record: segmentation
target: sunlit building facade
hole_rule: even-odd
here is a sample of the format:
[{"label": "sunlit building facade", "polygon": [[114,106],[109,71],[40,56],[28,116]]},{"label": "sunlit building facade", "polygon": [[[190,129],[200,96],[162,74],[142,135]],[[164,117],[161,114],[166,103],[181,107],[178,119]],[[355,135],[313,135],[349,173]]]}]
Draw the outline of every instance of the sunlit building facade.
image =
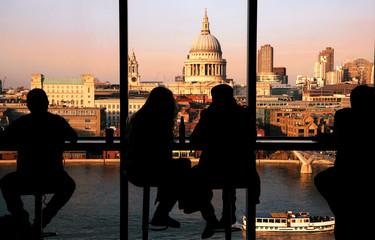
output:
[{"label": "sunlit building facade", "polygon": [[325,72],[334,71],[334,49],[330,47],[328,47],[320,52],[319,51],[318,60],[320,62],[322,62],[322,59],[324,59],[325,65]]},{"label": "sunlit building facade", "polygon": [[273,46],[272,48],[270,44],[265,44],[267,45],[262,46],[260,50],[258,52],[258,74],[269,75],[273,73]]},{"label": "sunlit building facade", "polygon": [[79,77],[81,78],[47,78],[42,74],[31,74],[31,89],[38,88],[43,89],[46,93],[48,97],[50,105],[62,106],[75,107],[95,107],[95,98],[94,75],[88,74],[84,74]]}]

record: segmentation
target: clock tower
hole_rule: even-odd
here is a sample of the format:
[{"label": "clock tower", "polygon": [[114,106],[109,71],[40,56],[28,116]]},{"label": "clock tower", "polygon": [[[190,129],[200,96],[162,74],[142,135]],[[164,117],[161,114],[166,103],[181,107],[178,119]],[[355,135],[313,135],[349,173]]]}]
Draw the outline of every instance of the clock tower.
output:
[{"label": "clock tower", "polygon": [[132,49],[132,53],[130,57],[128,55],[128,82],[129,86],[139,86],[140,82],[140,76],[138,72],[138,63],[135,56],[134,49]]}]

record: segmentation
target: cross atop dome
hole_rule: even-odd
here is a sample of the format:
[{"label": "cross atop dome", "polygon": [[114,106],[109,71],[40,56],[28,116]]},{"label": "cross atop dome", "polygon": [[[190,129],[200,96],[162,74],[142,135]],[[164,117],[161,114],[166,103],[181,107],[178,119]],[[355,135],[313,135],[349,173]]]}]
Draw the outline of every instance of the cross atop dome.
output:
[{"label": "cross atop dome", "polygon": [[207,8],[205,8],[205,15],[203,19],[202,26],[201,34],[210,34],[209,25],[207,14]]}]

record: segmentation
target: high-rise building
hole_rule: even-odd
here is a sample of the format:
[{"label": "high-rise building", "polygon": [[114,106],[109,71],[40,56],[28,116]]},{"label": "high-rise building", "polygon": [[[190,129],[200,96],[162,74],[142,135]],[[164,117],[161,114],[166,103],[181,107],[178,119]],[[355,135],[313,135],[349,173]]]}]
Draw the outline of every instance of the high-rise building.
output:
[{"label": "high-rise building", "polygon": [[[273,67],[273,46],[272,48],[270,44],[265,44],[267,45],[262,46],[260,50],[258,50],[258,62],[257,81],[258,83],[275,84],[287,84],[288,82],[288,77],[286,74],[286,68],[284,67]],[[258,84],[257,87],[260,88],[266,87],[265,88],[269,89],[270,87],[263,84]],[[257,93],[262,93],[269,92],[269,90],[264,90]]]},{"label": "high-rise building", "polygon": [[321,51],[318,56],[318,60],[320,63],[324,62],[326,63],[325,72],[334,71],[334,49],[330,47],[325,48],[327,49]]},{"label": "high-rise building", "polygon": [[326,62],[325,57],[321,57],[323,58],[318,62],[315,62],[314,65],[314,72],[313,77],[316,78],[325,79],[326,69],[325,71],[326,67]]},{"label": "high-rise building", "polygon": [[265,44],[267,45],[262,46],[260,50],[258,52],[258,74],[262,73],[263,74],[269,74],[273,72],[273,46],[272,48],[270,44]]}]

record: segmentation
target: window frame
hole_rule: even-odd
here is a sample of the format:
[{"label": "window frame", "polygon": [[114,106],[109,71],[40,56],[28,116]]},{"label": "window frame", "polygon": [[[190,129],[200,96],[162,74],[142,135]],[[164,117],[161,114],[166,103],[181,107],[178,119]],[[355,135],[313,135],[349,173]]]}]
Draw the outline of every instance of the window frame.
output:
[{"label": "window frame", "polygon": [[[252,113],[252,125],[256,130],[256,88],[257,58],[257,28],[258,6],[258,0],[247,0],[247,58],[246,67],[247,71],[246,75],[247,89],[247,104],[249,109]],[[120,58],[120,84],[121,88],[120,95],[120,122],[121,126],[120,131],[121,140],[125,135],[125,127],[129,112],[128,89],[128,73],[132,70],[128,68],[128,54],[129,50],[128,43],[128,1],[119,1],[119,34],[120,42],[119,46]],[[318,139],[315,137],[261,137],[257,138],[254,134],[250,151],[255,152],[255,150],[335,150],[336,148],[333,139]],[[129,208],[128,210],[129,188],[126,173],[123,169],[125,160],[125,156],[123,153],[120,157],[120,240],[128,239],[128,220]],[[254,226],[254,228],[246,227],[246,239],[255,239],[255,224],[256,219],[255,214],[255,205],[249,202],[250,198],[246,190],[246,201],[247,223]],[[120,142],[120,149],[126,149],[125,140]],[[256,165],[255,156],[253,153],[251,161]]]}]

